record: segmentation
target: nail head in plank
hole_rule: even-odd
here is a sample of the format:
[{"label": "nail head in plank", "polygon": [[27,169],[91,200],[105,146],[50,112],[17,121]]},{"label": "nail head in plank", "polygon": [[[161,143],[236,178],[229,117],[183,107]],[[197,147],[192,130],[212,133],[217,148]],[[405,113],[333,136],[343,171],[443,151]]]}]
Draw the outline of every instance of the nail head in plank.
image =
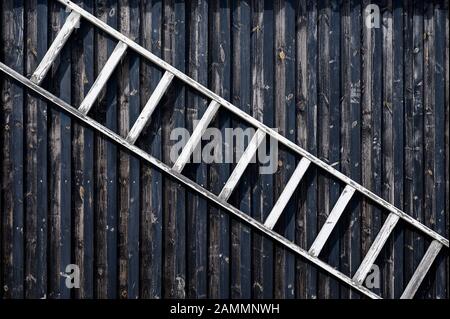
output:
[{"label": "nail head in plank", "polygon": [[77,12],[84,18],[104,31],[119,40],[124,42],[132,49],[157,65],[172,73],[178,78],[203,94],[207,97],[216,101],[233,113],[250,124],[260,129],[277,140],[281,143],[300,155],[305,157],[318,166],[336,177],[345,183],[355,188],[356,190],[398,216],[413,226],[429,236],[439,241],[449,248],[449,241],[439,234],[396,207],[334,168],[294,143],[284,136],[260,122],[248,114],[188,76],[132,40],[128,38],[104,22],[94,16],[71,1],[67,0],[58,0],[60,3]]},{"label": "nail head in plank", "polygon": [[354,281],[359,284],[362,284],[367,275],[389,236],[397,223],[399,219],[399,216],[391,212],[388,216],[385,222],[376,237],[364,259],[355,274],[353,278]]},{"label": "nail head in plank", "polygon": [[93,85],[79,107],[79,111],[85,114],[87,114],[91,108],[101,91],[112,74],[114,72],[115,68],[125,53],[128,46],[123,41],[119,41],[114,50],[99,74]]},{"label": "nail head in plank", "polygon": [[271,211],[264,224],[264,225],[272,230],[276,223],[297,187],[310,164],[312,162],[306,158],[302,158],[297,166],[295,170],[284,189]]},{"label": "nail head in plank", "polygon": [[31,77],[31,81],[37,84],[40,84],[44,78],[61,50],[64,46],[70,36],[75,28],[79,27],[80,18],[80,14],[74,11],[72,11],[68,17],[46,53],[38,66]]},{"label": "nail head in plank", "polygon": [[140,134],[144,128],[147,122],[150,118],[160,100],[167,90],[174,76],[171,72],[166,71],[152,94],[143,109],[141,113],[128,134],[126,140],[130,143],[134,144]]},{"label": "nail head in plank", "polygon": [[327,219],[325,223],[322,227],[319,233],[309,250],[310,254],[317,257],[320,253],[322,249],[330,235],[337,223],[345,208],[347,206],[355,191],[354,187],[347,185],[344,189],[338,200],[334,206]]},{"label": "nail head in plank", "polygon": [[221,104],[213,100],[210,104],[195,128],[191,136],[186,144],[183,149],[180,155],[177,159],[173,167],[174,171],[181,172],[188,161],[195,148],[196,148],[201,139],[202,136],[217,112]]},{"label": "nail head in plank", "polygon": [[414,273],[407,286],[402,294],[400,298],[403,299],[412,299],[417,291],[430,268],[440,251],[442,247],[441,243],[435,240],[430,244],[430,245],[425,254]]},{"label": "nail head in plank", "polygon": [[268,228],[261,223],[224,201],[215,195],[181,174],[173,170],[168,166],[136,146],[128,142],[120,136],[89,117],[59,98],[34,83],[22,75],[0,62],[0,70],[28,87],[60,108],[121,146],[129,150],[147,162],[163,172],[169,175],[179,182],[216,204],[236,217],[243,222],[246,223],[255,229],[264,233],[271,238],[324,270],[335,277],[367,296],[374,299],[380,299],[380,297],[361,285],[354,284],[353,280],[316,257],[310,255],[299,246]]},{"label": "nail head in plank", "polygon": [[224,186],[219,196],[220,199],[227,201],[240,179],[246,168],[252,159],[255,155],[258,148],[262,141],[263,141],[266,134],[260,130],[257,131],[251,140],[236,166],[231,175]]}]

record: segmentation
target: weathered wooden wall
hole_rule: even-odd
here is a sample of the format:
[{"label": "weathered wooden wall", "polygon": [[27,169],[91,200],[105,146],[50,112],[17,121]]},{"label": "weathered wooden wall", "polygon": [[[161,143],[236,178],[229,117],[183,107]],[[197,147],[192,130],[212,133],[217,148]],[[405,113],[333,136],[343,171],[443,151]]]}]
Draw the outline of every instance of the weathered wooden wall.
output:
[{"label": "weathered wooden wall", "polygon": [[[80,0],[84,8],[266,124],[279,129],[281,133],[448,238],[449,204],[449,41],[448,1],[374,1],[381,7],[382,25],[380,29],[366,29],[362,12],[371,1],[343,0],[251,0],[219,1],[197,0]],[[121,149],[2,75],[1,80],[0,144],[1,178],[0,215],[0,295],[4,298],[186,298],[360,298],[357,293],[238,222]],[[30,77],[68,14],[53,0],[3,0],[1,5],[1,62]],[[52,92],[76,106],[80,104],[116,43],[86,23],[82,23],[62,52],[44,84]],[[131,52],[127,54],[93,109],[91,116],[125,136],[163,73]],[[343,187],[324,173],[311,168],[275,229],[304,248],[309,248]],[[352,200],[321,257],[347,274],[353,274],[388,214],[370,203]],[[175,82],[137,143],[156,157],[170,164],[171,130],[177,127],[192,127],[205,110],[209,102],[181,84]],[[382,273],[381,287],[374,290],[386,298],[399,297],[430,241],[401,223],[376,262]],[[281,149],[276,175],[258,175],[256,165],[249,167],[231,202],[245,212],[263,221],[295,168],[297,158]],[[448,249],[444,249],[416,297],[420,298],[449,298]],[[229,164],[189,165],[184,173],[218,194],[233,168]],[[67,289],[62,274],[70,262],[81,266],[81,289]],[[222,129],[243,124],[224,112],[213,123]]]}]

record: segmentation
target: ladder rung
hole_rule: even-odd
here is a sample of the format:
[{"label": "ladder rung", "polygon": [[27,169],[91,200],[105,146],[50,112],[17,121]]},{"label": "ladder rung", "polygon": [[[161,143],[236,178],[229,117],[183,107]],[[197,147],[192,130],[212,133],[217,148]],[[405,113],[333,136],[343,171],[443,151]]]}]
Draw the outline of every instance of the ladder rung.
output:
[{"label": "ladder rung", "polygon": [[180,155],[177,159],[173,167],[174,171],[181,172],[188,161],[190,157],[194,150],[197,146],[200,141],[202,136],[217,112],[220,106],[219,102],[213,101],[209,105],[207,109],[195,128],[191,136],[186,144],[183,149]]},{"label": "ladder rung", "polygon": [[134,144],[138,137],[141,132],[150,118],[157,105],[168,88],[174,76],[171,72],[166,71],[152,94],[143,109],[138,118],[131,129],[126,138],[127,141]]},{"label": "ladder rung", "polygon": [[379,232],[365,257],[360,266],[354,275],[353,280],[359,284],[362,284],[367,275],[389,236],[397,223],[399,219],[399,216],[391,212],[388,216],[380,231]]},{"label": "ladder rung", "polygon": [[255,155],[259,146],[264,139],[265,133],[258,129],[243,154],[219,195],[219,198],[227,201],[229,197],[232,193],[243,173],[250,162]]},{"label": "ladder rung", "polygon": [[347,185],[344,189],[341,195],[338,200],[334,206],[327,219],[313,243],[309,250],[310,254],[317,257],[320,253],[322,249],[339,219],[345,208],[354,194],[355,190],[352,186]]},{"label": "ladder rung", "polygon": [[93,85],[79,107],[79,111],[85,114],[87,114],[91,108],[101,91],[112,74],[114,72],[115,68],[125,53],[128,46],[123,42],[119,41],[114,50],[99,74]]},{"label": "ladder rung", "polygon": [[74,11],[72,11],[66,20],[64,24],[52,43],[42,60],[36,69],[31,77],[31,81],[37,84],[40,84],[46,75],[51,66],[61,50],[67,41],[74,29],[78,27],[80,19],[80,14]]},{"label": "ladder rung", "polygon": [[273,208],[272,209],[264,224],[264,225],[272,230],[276,223],[297,187],[311,162],[307,159],[303,157],[300,161],[295,170]]},{"label": "ladder rung", "polygon": [[421,283],[425,277],[430,268],[442,247],[441,243],[435,240],[433,240],[426,252],[420,263],[415,271],[406,288],[400,298],[403,299],[412,299],[417,291]]}]

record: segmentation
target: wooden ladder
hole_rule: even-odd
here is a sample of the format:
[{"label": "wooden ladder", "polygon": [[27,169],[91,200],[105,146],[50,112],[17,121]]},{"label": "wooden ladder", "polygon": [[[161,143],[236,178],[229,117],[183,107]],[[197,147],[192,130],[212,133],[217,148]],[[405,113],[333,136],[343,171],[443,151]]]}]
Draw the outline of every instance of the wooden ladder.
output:
[{"label": "wooden ladder", "polygon": [[[416,292],[439,252],[444,246],[448,248],[449,244],[448,240],[332,167],[222,98],[97,18],[69,0],[58,0],[71,12],[54,41],[30,79],[29,79],[0,62],[0,70],[37,93],[71,115],[136,155],[216,205],[322,269],[363,294],[371,298],[382,298],[362,285],[365,279],[389,236],[400,219],[431,238],[431,243],[400,298],[413,298]],[[52,94],[40,86],[42,81],[74,29],[78,27],[81,17],[118,40],[118,44],[100,72],[92,87],[78,108],[72,106]],[[166,71],[126,137],[117,134],[88,116],[89,112],[112,73],[129,48]],[[174,78],[179,79],[211,100],[208,107],[174,165],[170,167],[134,145],[137,139]],[[233,113],[257,130],[219,195],[215,195],[182,174],[182,170],[188,161],[206,129],[221,106]],[[259,222],[228,203],[229,198],[255,153],[265,137],[274,138],[290,150],[300,155],[301,159],[282,193],[264,223]],[[312,164],[332,175],[346,184],[344,189],[310,248],[306,251],[293,242],[273,231],[274,227],[307,170]],[[389,214],[365,257],[353,277],[349,277],[318,258],[321,251],[347,205],[356,191],[387,210]]]}]

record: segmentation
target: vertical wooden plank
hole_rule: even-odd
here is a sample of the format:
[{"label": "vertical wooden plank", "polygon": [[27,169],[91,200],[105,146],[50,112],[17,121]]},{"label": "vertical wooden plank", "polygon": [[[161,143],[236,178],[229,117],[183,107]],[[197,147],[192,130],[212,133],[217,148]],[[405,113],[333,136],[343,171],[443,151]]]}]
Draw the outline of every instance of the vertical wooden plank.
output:
[{"label": "vertical wooden plank", "polygon": [[[394,0],[392,5],[393,7],[393,36],[392,40],[393,46],[393,81],[392,104],[393,145],[393,159],[394,163],[393,168],[393,186],[393,200],[395,206],[403,209],[404,203],[404,152],[404,105],[405,101],[404,96],[404,55],[403,16],[404,12],[402,0]],[[404,257],[403,253],[404,249],[404,229],[401,227],[394,229],[393,258],[393,266],[394,290],[391,294],[394,298],[398,298],[403,290]]]},{"label": "vertical wooden plank", "polygon": [[[96,180],[94,192],[98,196],[95,202],[96,208],[96,298],[115,298],[117,294],[117,182],[117,147],[102,136],[97,135],[95,139],[96,175]],[[117,110],[116,81],[113,76],[108,82],[106,88],[100,93],[97,104],[93,113],[98,120],[112,130],[117,130]],[[100,72],[116,46],[115,42],[106,37],[97,30],[95,35],[96,69],[96,76]],[[97,0],[95,4],[95,12],[97,17],[113,27],[117,28],[117,7],[112,0]]]},{"label": "vertical wooden plank", "polygon": [[[340,0],[332,0],[330,3],[330,33],[329,37],[330,45],[329,49],[330,55],[330,59],[328,63],[329,67],[330,84],[329,107],[330,116],[329,123],[329,163],[340,171],[341,144],[340,137],[341,129],[340,106],[341,97],[340,86],[340,32]],[[340,266],[340,224],[335,227],[336,231],[331,234],[329,240],[330,245],[329,264]],[[342,191],[337,180],[330,180],[330,196],[329,211],[325,212],[328,216],[334,205],[338,200]],[[330,278],[330,298],[339,298],[339,282],[333,278]]]},{"label": "vertical wooden plank", "polygon": [[[413,89],[412,112],[412,138],[413,154],[412,165],[414,174],[412,188],[413,192],[412,209],[412,216],[421,222],[424,222],[424,143],[424,83],[424,17],[424,3],[421,1],[414,1],[413,32],[412,38],[413,60],[412,59],[413,76],[412,91]],[[413,233],[413,268],[416,269],[424,254],[424,239],[421,234]]]},{"label": "vertical wooden plank", "polygon": [[[446,209],[446,199],[449,193],[446,189],[446,175],[448,181],[448,163],[448,139],[446,142],[446,134],[448,134],[448,112],[449,108],[448,99],[448,49],[449,41],[447,40],[449,35],[448,24],[448,2],[437,2],[434,9],[435,21],[435,40],[434,44],[435,48],[435,132],[435,177],[436,205],[435,209],[436,215],[436,226],[435,230],[439,233],[448,238],[448,225],[446,228],[446,220],[448,220],[448,209]],[[436,278],[436,298],[448,298],[448,273],[446,273],[446,263],[449,257],[438,257],[436,263],[437,267]]]},{"label": "vertical wooden plank", "polygon": [[[382,52],[381,47],[381,29],[373,28],[366,28],[365,21],[368,12],[364,10],[363,20],[364,21],[362,42],[362,138],[362,154],[365,154],[362,164],[362,182],[364,186],[372,190],[376,193],[380,193],[381,181],[381,156],[381,103],[382,91],[381,86],[382,82],[381,75]],[[362,256],[366,254],[381,226],[381,211],[365,199],[362,204]],[[365,1],[362,8],[364,9],[372,2]]]},{"label": "vertical wooden plank", "polygon": [[[211,82],[210,86],[213,91],[228,100],[230,99],[230,60],[231,56],[230,43],[230,2],[226,0],[211,2],[209,16],[211,20],[209,33],[210,39],[210,76]],[[210,208],[209,233],[209,298],[229,298],[229,253],[230,249],[229,244],[230,226],[229,216],[215,208]],[[219,193],[228,178],[230,174],[230,165],[223,163],[215,163],[210,166],[210,182],[212,193]],[[216,118],[216,124],[223,135],[225,127],[230,127],[230,120],[228,116]]]},{"label": "vertical wooden plank", "polygon": [[[164,298],[184,298],[186,285],[185,232],[185,190],[178,184],[168,179],[164,179],[164,192],[163,206],[164,218],[164,271],[163,275],[164,281]],[[164,19],[163,28],[163,59],[173,65],[180,71],[185,71],[185,6],[184,2],[168,0],[164,2],[163,15]],[[185,126],[185,93],[184,88],[173,83],[172,94],[168,100],[163,106],[162,129],[163,161],[171,166],[170,151],[174,141],[170,141],[170,135],[173,129]]]},{"label": "vertical wooden plank", "polygon": [[[140,255],[140,298],[162,298],[162,293],[162,247],[163,243],[162,232],[163,217],[162,212],[162,176],[160,172],[145,165],[141,166],[141,204],[140,227],[141,236]],[[141,29],[142,45],[153,53],[160,57],[162,56],[162,0],[149,0],[141,2]],[[157,108],[152,119],[151,129],[144,131],[140,138],[140,147],[157,158],[162,159],[161,150],[161,110]],[[140,103],[142,109],[162,76],[160,71],[151,68],[149,63],[141,61],[140,70]]]},{"label": "vertical wooden plank", "polygon": [[[372,124],[372,168],[371,177],[373,182],[372,189],[376,194],[382,194],[382,171],[383,167],[382,148],[382,141],[383,133],[382,129],[383,119],[383,41],[383,29],[381,28],[373,28],[373,60],[372,79],[373,89],[372,118],[371,116]],[[384,219],[389,215],[382,211],[378,206],[374,205],[373,207],[372,224],[372,230],[374,234],[378,233],[384,223]],[[384,295],[384,283],[382,279],[380,281],[380,289],[374,289],[375,292]],[[381,259],[378,265],[381,271],[384,273],[384,266]],[[376,2],[381,11],[383,7],[381,1]],[[379,19],[383,19],[382,15]]]},{"label": "vertical wooden plank", "polygon": [[[132,299],[139,297],[139,173],[139,160],[120,150],[119,155],[119,213],[118,220],[119,226],[118,230],[119,256],[119,297]],[[139,115],[139,61],[137,56],[129,54],[124,57],[121,65],[118,69],[118,94],[119,108],[118,112],[119,132],[120,136],[127,136],[131,127]],[[119,28],[120,32],[139,43],[139,27],[138,4],[136,0],[124,0],[118,2],[119,18]]]},{"label": "vertical wooden plank", "polygon": [[[238,0],[232,2],[232,41],[231,45],[232,57],[232,83],[231,102],[246,112],[250,114],[251,106],[251,73],[250,52],[251,20],[250,3],[246,0]],[[251,298],[251,233],[248,227],[239,222],[232,220],[231,231],[231,298]],[[250,180],[243,176],[240,180],[238,186],[239,200],[236,206],[242,211],[250,215],[251,213],[251,187]],[[239,127],[239,123],[232,123],[233,128]],[[247,170],[252,169],[249,166]]]},{"label": "vertical wooden plank", "polygon": [[[74,121],[73,128],[72,155],[73,171],[73,185],[72,183],[74,223],[73,227],[74,245],[74,263],[80,267],[80,289],[74,289],[75,298],[93,298],[94,294],[94,200],[93,188],[94,176],[93,170],[94,166],[94,152],[93,154],[94,135],[93,131],[82,126]],[[94,32],[92,28],[86,24],[82,24],[79,30],[73,34],[71,40],[74,44],[72,52],[72,61],[73,81],[72,85],[73,93],[73,104],[79,106],[94,81]],[[84,1],[84,9],[93,12],[93,5],[92,1]]]},{"label": "vertical wooden plank", "polygon": [[[274,92],[275,110],[275,127],[277,127],[279,133],[292,139],[294,138],[293,126],[291,120],[295,119],[290,110],[296,111],[292,108],[288,109],[288,105],[294,101],[291,89],[291,80],[289,72],[290,63],[288,61],[293,58],[289,33],[288,16],[289,4],[283,0],[279,0],[274,3],[275,31],[274,35],[275,39],[274,57],[275,63]],[[293,270],[290,266],[292,261],[286,250],[280,247],[275,247],[275,298],[292,298],[294,294],[294,278]],[[279,153],[278,162],[278,169],[275,176],[274,195],[279,197],[288,181],[295,167],[294,159],[291,155],[284,153]],[[277,231],[289,238],[293,239],[292,228],[293,215],[292,205],[288,205],[284,211],[277,226]],[[289,93],[291,95],[289,100],[288,98]]]},{"label": "vertical wooden plank", "polygon": [[[307,147],[307,120],[306,113],[308,93],[308,69],[307,60],[308,54],[307,50],[308,24],[308,20],[307,1],[301,0],[297,2],[296,19],[296,55],[295,59],[296,63],[296,91],[295,95],[296,111],[296,124],[297,128],[296,133],[296,143],[306,149]],[[306,185],[302,184],[299,189],[299,195],[300,197],[297,209],[296,224],[296,238],[295,242],[301,247],[306,247],[306,232],[307,228],[306,223]],[[295,289],[297,298],[306,299],[307,281],[307,264],[302,260],[296,259],[296,284]]]},{"label": "vertical wooden plank", "polygon": [[[279,0],[274,2],[275,30],[274,38],[275,44],[275,76],[274,81],[275,125],[281,134],[295,141],[295,107],[293,107],[294,99],[294,57],[294,39],[295,31],[294,16],[294,9],[289,1]],[[280,247],[275,247],[275,298],[293,298],[295,294],[295,260],[292,255]],[[296,166],[295,159],[292,154],[283,153],[279,153],[278,164],[278,168],[275,178],[275,184],[274,193],[277,198],[282,192]],[[278,231],[287,238],[294,240],[295,232],[295,225],[294,221],[295,215],[292,203],[286,206],[278,224]]]},{"label": "vertical wooden plank", "polygon": [[[404,1],[405,18],[404,19],[404,37],[405,41],[404,56],[404,73],[405,81],[404,85],[405,111],[404,123],[405,127],[405,150],[404,159],[405,163],[404,180],[404,209],[411,212],[413,209],[413,175],[414,177],[412,158],[413,160],[413,141],[412,137],[413,129],[412,122],[413,106],[413,68],[412,70],[413,54],[412,38],[413,30],[413,3],[410,1]],[[412,232],[406,229],[405,234],[405,248],[404,273],[403,277],[404,285],[402,291],[406,286],[406,282],[412,275],[414,271],[413,258],[413,241]]]},{"label": "vertical wooden plank", "polygon": [[[207,298],[207,293],[208,264],[207,255],[207,226],[208,222],[207,211],[207,201],[189,192],[186,194],[187,210],[187,250],[188,254],[187,275],[188,277],[187,298]],[[191,1],[188,11],[189,49],[189,53],[188,74],[200,83],[207,86],[208,80],[208,67],[206,64],[208,53],[208,1],[205,0]],[[192,132],[194,128],[190,126],[194,120],[200,120],[208,106],[208,100],[200,97],[196,93],[188,92],[187,97],[187,105],[186,124],[188,129]],[[196,168],[196,174],[191,178],[201,185],[207,185],[207,165],[200,162]]]},{"label": "vertical wooden plank", "polygon": [[[308,56],[307,54],[308,74],[308,90],[307,109],[306,113],[307,119],[307,147],[308,151],[317,156],[318,154],[318,147],[317,143],[318,133],[317,123],[318,111],[318,65],[319,61],[317,52],[319,47],[318,28],[318,6],[316,1],[307,1],[308,20],[307,25],[308,31],[307,44]],[[307,236],[306,240],[308,248],[312,244],[318,232],[317,218],[318,210],[317,185],[318,181],[317,176],[317,169],[310,167],[310,177],[306,181],[307,193],[306,214]],[[317,298],[317,285],[318,281],[317,274],[317,270],[312,266],[308,264],[307,269],[308,276],[307,279],[307,286],[306,297],[312,299]]]},{"label": "vertical wooden plank", "polygon": [[[2,173],[2,228],[1,232],[2,242],[2,270],[3,284],[2,289],[4,298],[24,298],[24,238],[23,233],[24,229],[23,182],[23,172],[24,156],[23,152],[24,122],[23,106],[24,99],[22,87],[6,78],[3,83],[2,104],[3,121],[2,126],[2,152],[3,156]],[[6,65],[21,73],[24,71],[24,1],[3,1],[2,6],[2,35],[4,43],[3,60]]]},{"label": "vertical wooden plank", "polygon": [[[361,182],[361,61],[361,46],[360,37],[362,24],[361,23],[361,3],[356,0],[344,1],[342,5],[341,32],[341,41],[342,46],[341,53],[341,77],[342,88],[341,117],[342,147],[341,166],[342,172],[356,181]],[[343,237],[341,243],[341,265],[343,273],[353,274],[358,267],[361,261],[360,249],[361,245],[360,230],[360,198],[356,193],[355,200],[350,202],[348,206],[346,215],[342,217],[342,229]],[[341,287],[341,298],[359,298],[358,294],[354,293],[346,287]]]},{"label": "vertical wooden plank", "polygon": [[[394,143],[393,138],[394,134],[393,119],[393,93],[394,85],[393,81],[394,77],[393,42],[393,28],[392,5],[392,0],[384,0],[382,10],[382,21],[383,51],[382,55],[383,65],[383,96],[382,121],[382,197],[390,203],[394,203],[394,167],[396,163],[394,161]],[[383,273],[384,287],[384,297],[391,299],[394,297],[394,282],[393,257],[393,249],[394,239],[392,235],[387,241],[384,248],[386,252],[384,257],[387,259]]]},{"label": "vertical wooden plank", "polygon": [[[25,178],[26,182],[25,191],[27,195],[25,199],[25,217],[26,221],[25,232],[26,243],[25,250],[25,298],[45,298],[47,291],[47,222],[47,135],[47,106],[45,102],[28,94],[26,94],[26,149]],[[30,77],[45,54],[47,47],[47,2],[30,1],[25,4],[27,26],[26,27],[26,69],[27,77]]]},{"label": "vertical wooden plank", "polygon": [[[331,7],[330,0],[326,0],[318,4],[318,64],[318,116],[317,129],[322,133],[318,135],[318,157],[330,163],[330,102],[331,97],[330,88],[330,63],[331,59],[330,54],[331,15]],[[318,210],[318,224],[320,230],[327,218],[328,214],[331,210],[330,197],[330,182],[329,177],[323,174],[319,174],[318,179],[318,196],[317,200]],[[330,298],[330,284],[328,275],[319,274],[318,293],[318,298]],[[327,254],[330,254],[328,249]]]},{"label": "vertical wooden plank", "polygon": [[[71,147],[71,120],[69,116],[52,108],[50,112],[49,145],[50,163],[49,190],[50,197],[49,222],[49,266],[48,279],[49,283],[48,298],[68,298],[70,293],[65,284],[65,277],[60,275],[65,272],[66,266],[71,263]],[[71,45],[67,44],[55,61],[52,71],[51,91],[65,101],[71,102],[71,74],[70,51]],[[52,3],[51,15],[52,35],[52,41],[64,23],[68,13],[57,3]]]},{"label": "vertical wooden plank", "polygon": [[[434,6],[432,2],[426,2],[424,5],[424,28],[423,39],[424,43],[423,78],[423,90],[424,94],[423,98],[424,120],[424,136],[422,141],[424,149],[424,196],[423,200],[424,222],[430,229],[435,229],[436,215],[436,191],[435,186],[436,178],[438,174],[435,170],[436,141],[435,110],[435,73],[436,69],[435,60],[435,49]],[[435,298],[435,293],[432,281],[434,276],[434,272],[430,273],[424,286],[431,286],[431,289],[427,289],[427,298]]]},{"label": "vertical wooden plank", "polygon": [[[445,67],[445,93],[446,91],[445,100],[445,146],[446,144],[445,153],[445,163],[446,171],[445,190],[446,195],[445,202],[445,210],[446,214],[445,216],[446,234],[447,239],[449,235],[450,217],[450,174],[450,106],[450,101],[449,97],[450,85],[450,62],[449,55],[450,51],[449,46],[449,41],[446,41],[444,61]],[[444,6],[446,14],[445,23],[445,36],[448,40],[450,35],[449,14],[449,6],[448,2],[444,2]],[[449,267],[450,263],[449,260],[450,258],[446,258],[446,281],[448,284],[450,274]],[[449,298],[449,294],[450,295],[448,286],[447,284],[446,298]]]},{"label": "vertical wooden plank", "polygon": [[[252,115],[270,127],[274,126],[273,82],[273,66],[274,62],[273,41],[273,2],[261,0],[252,0],[251,53],[252,58],[251,62],[252,88],[251,105]],[[253,265],[252,270],[253,275],[252,290],[252,296],[255,298],[273,298],[273,245],[271,241],[262,237],[260,234],[252,233],[252,261]],[[273,175],[260,175],[258,181],[255,185],[252,191],[252,216],[256,219],[262,222],[266,219],[273,204],[273,193],[263,191],[268,190],[273,188]]]}]

